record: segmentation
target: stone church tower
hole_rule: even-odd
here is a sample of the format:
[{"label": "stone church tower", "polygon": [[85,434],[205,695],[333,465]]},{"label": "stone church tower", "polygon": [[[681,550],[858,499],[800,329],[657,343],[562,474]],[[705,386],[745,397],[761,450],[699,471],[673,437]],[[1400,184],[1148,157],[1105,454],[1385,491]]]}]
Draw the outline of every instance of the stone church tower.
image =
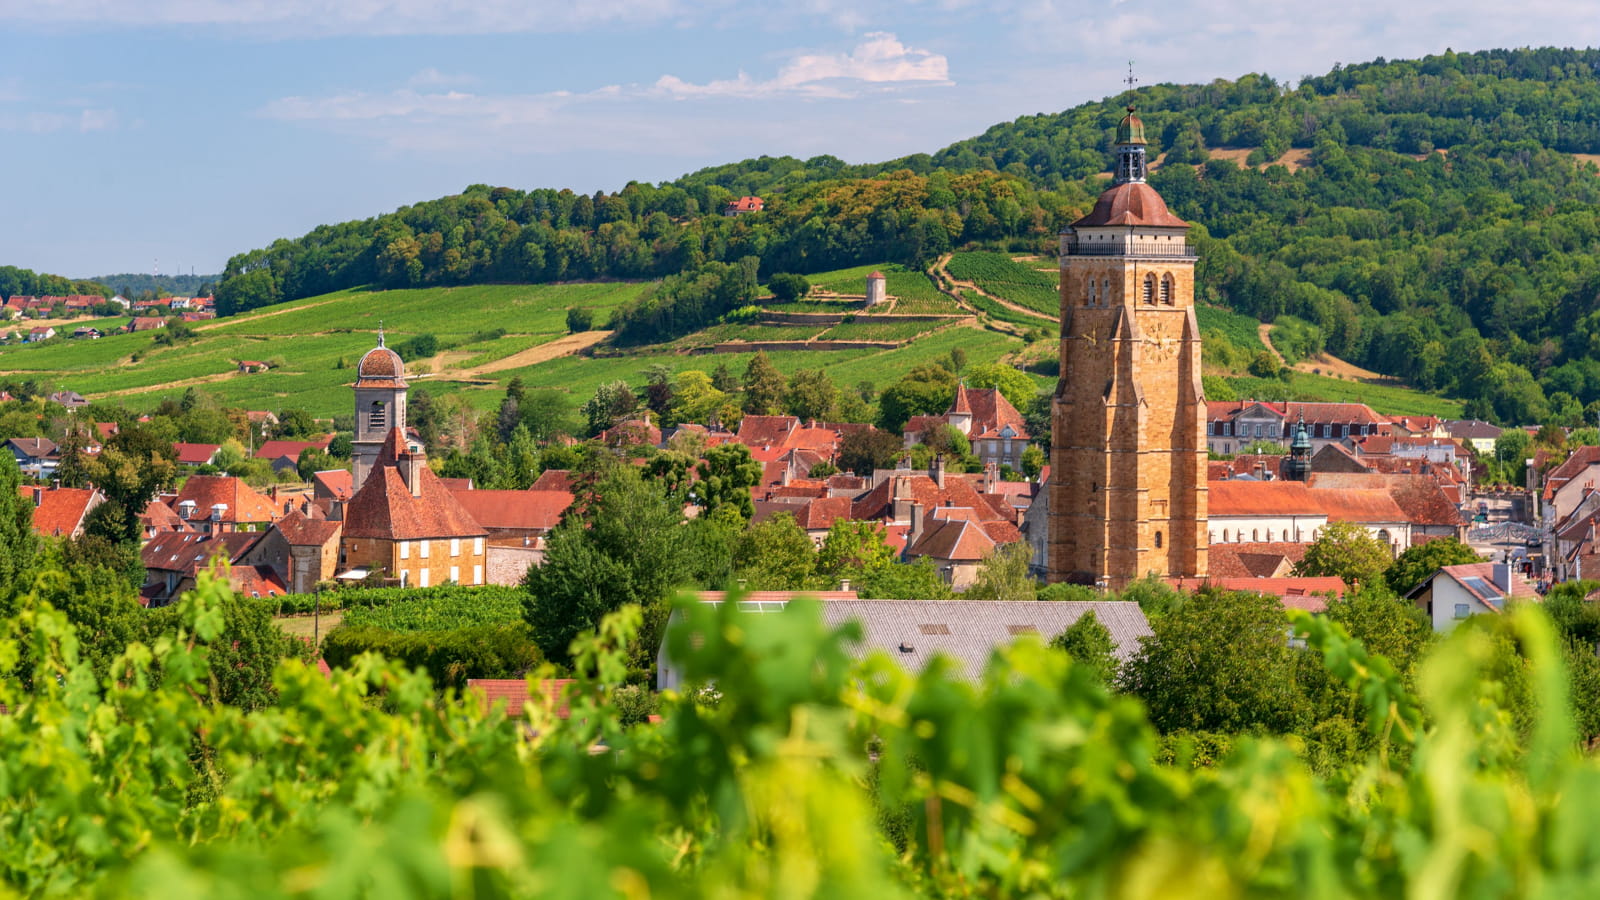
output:
[{"label": "stone church tower", "polygon": [[353,490],[359,490],[377,462],[386,439],[392,429],[399,428],[403,435],[406,424],[407,383],[402,358],[394,351],[385,347],[383,332],[380,327],[377,346],[362,356],[357,368],[358,377],[354,386],[355,400],[355,432],[352,451],[353,469]]},{"label": "stone church tower", "polygon": [[1061,369],[1054,401],[1049,507],[1048,581],[1103,585],[1116,590],[1147,574],[1190,577],[1207,575],[1207,475],[1206,408],[1201,379],[1201,343],[1193,302],[1194,253],[1186,240],[1188,224],[1171,214],[1159,194],[1146,183],[1145,129],[1130,107],[1116,134],[1117,165],[1112,186],[1101,195],[1092,211],[1063,231],[1061,242]]}]

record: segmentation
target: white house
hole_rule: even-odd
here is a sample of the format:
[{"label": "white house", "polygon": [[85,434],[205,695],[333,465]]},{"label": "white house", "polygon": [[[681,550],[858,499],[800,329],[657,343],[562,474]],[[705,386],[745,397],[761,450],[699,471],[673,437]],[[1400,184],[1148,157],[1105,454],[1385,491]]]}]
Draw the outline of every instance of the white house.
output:
[{"label": "white house", "polygon": [[1405,595],[1427,613],[1436,632],[1449,631],[1459,621],[1473,615],[1504,612],[1509,602],[1537,600],[1539,595],[1526,580],[1514,572],[1511,563],[1466,564],[1442,567]]}]

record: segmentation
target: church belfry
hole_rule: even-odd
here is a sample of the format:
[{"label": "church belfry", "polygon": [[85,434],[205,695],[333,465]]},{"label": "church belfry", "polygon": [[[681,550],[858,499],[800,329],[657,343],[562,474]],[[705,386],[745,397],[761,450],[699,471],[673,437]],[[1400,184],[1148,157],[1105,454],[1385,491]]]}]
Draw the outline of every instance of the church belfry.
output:
[{"label": "church belfry", "polygon": [[1064,230],[1061,239],[1061,375],[1054,398],[1047,567],[1049,580],[1101,585],[1116,590],[1145,575],[1194,577],[1207,575],[1207,476],[1206,409],[1201,380],[1201,346],[1193,299],[1194,253],[1187,241],[1188,224],[1170,213],[1160,195],[1146,183],[1145,129],[1131,107],[1117,127],[1113,183],[1087,215]]},{"label": "church belfry", "polygon": [[403,362],[396,352],[386,347],[383,333],[380,327],[376,347],[364,354],[357,366],[358,377],[354,386],[355,400],[355,432],[352,451],[353,471],[353,489],[359,490],[376,463],[389,432],[395,428],[405,429],[407,386]]}]

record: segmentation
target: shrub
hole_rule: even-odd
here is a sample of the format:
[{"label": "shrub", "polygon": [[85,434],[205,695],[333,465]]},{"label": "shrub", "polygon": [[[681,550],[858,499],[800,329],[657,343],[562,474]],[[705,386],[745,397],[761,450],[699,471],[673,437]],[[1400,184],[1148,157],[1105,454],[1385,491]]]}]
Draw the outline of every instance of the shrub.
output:
[{"label": "shrub", "polygon": [[330,666],[345,668],[363,653],[372,652],[412,668],[421,668],[427,672],[437,688],[463,688],[470,678],[504,678],[521,676],[538,664],[540,656],[526,623],[513,623],[444,630],[397,632],[369,626],[340,626],[329,633],[322,644],[323,656]]},{"label": "shrub", "polygon": [[575,307],[567,311],[566,321],[568,332],[575,333],[590,331],[593,325],[593,311],[588,309]]}]

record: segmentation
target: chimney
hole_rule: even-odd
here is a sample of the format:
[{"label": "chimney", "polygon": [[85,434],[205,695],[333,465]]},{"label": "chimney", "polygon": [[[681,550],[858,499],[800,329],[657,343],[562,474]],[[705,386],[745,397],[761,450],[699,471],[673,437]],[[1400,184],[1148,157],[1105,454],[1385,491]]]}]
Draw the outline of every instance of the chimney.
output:
[{"label": "chimney", "polygon": [[981,488],[983,493],[995,493],[998,487],[999,479],[998,465],[991,460],[985,464],[982,477]]},{"label": "chimney", "polygon": [[894,522],[909,521],[911,510],[916,508],[916,504],[912,501],[913,495],[910,489],[909,480],[906,476],[894,476],[892,483],[892,514]]},{"label": "chimney", "polygon": [[41,486],[33,486],[33,501],[35,508],[41,507],[44,492],[44,488]]},{"label": "chimney", "polygon": [[1508,597],[1512,595],[1512,567],[1508,559],[1493,564],[1493,576],[1495,584],[1503,591],[1503,595]]},{"label": "chimney", "polygon": [[909,505],[909,513],[910,529],[908,533],[906,546],[907,550],[913,548],[922,535],[923,529],[923,514],[920,504],[912,501]]},{"label": "chimney", "polygon": [[839,589],[842,592],[847,592],[851,590],[851,582],[849,578],[845,578],[840,580]]},{"label": "chimney", "polygon": [[346,501],[343,499],[333,499],[330,504],[328,519],[330,521],[343,521],[344,517],[344,510]]},{"label": "chimney", "polygon": [[413,453],[406,453],[400,458],[398,467],[404,481],[413,497],[421,497],[421,484],[420,473],[424,463],[424,458],[421,454]]},{"label": "chimney", "polygon": [[942,490],[945,486],[945,464],[942,452],[935,455],[931,466],[930,475],[938,487]]}]

